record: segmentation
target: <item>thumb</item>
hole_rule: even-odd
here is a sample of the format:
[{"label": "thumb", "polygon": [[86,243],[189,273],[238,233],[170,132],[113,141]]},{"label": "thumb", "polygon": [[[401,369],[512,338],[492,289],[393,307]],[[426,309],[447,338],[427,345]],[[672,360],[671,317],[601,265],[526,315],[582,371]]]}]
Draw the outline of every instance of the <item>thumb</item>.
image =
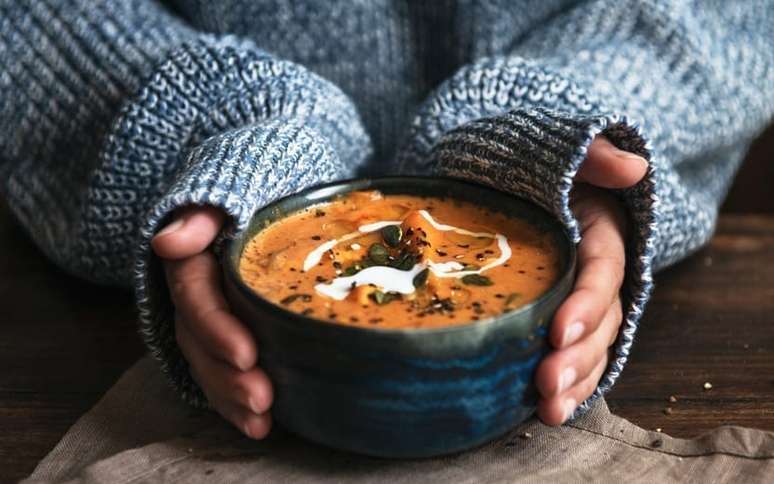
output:
[{"label": "thumb", "polygon": [[221,209],[210,206],[187,207],[176,215],[170,223],[155,235],[151,242],[154,252],[160,257],[168,259],[180,259],[189,257],[202,252],[209,246],[216,237],[223,225],[225,218],[225,214]]},{"label": "thumb", "polygon": [[648,163],[643,157],[617,148],[603,136],[597,136],[590,145],[587,151],[587,156],[576,176],[576,180],[603,188],[627,188],[633,186],[643,178],[647,172]]}]

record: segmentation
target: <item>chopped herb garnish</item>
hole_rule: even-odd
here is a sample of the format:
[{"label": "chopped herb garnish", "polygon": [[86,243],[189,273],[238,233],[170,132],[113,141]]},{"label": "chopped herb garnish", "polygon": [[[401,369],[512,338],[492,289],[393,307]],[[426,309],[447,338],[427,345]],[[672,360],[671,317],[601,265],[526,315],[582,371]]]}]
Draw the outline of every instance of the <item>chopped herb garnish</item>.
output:
[{"label": "chopped herb garnish", "polygon": [[479,269],[481,268],[477,265],[473,264],[466,264],[463,266],[463,270],[466,271],[474,271]]},{"label": "chopped herb garnish", "polygon": [[462,277],[462,282],[467,285],[486,286],[490,286],[494,284],[489,277],[478,274],[469,274]]},{"label": "chopped herb garnish", "polygon": [[417,274],[414,277],[412,282],[415,288],[423,287],[426,283],[429,275],[429,269],[425,268]]},{"label": "chopped herb garnish", "polygon": [[402,238],[402,230],[399,225],[389,225],[381,229],[381,234],[384,241],[387,246],[394,248],[398,247]]}]

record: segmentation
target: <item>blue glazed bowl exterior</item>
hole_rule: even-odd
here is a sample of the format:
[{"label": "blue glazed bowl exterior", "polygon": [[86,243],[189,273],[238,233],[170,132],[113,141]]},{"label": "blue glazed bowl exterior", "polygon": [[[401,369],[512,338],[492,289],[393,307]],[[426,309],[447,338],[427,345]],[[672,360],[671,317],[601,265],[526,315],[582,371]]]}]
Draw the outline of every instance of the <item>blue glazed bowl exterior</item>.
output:
[{"label": "blue glazed bowl exterior", "polygon": [[[484,443],[506,432],[533,414],[537,398],[533,377],[536,367],[548,350],[547,333],[553,314],[573,286],[575,266],[575,248],[559,223],[539,207],[501,192],[478,185],[448,178],[390,177],[339,182],[311,189],[276,202],[256,212],[248,228],[231,241],[224,253],[225,290],[234,312],[253,330],[259,343],[260,364],[273,381],[275,398],[272,410],[275,421],[296,434],[334,448],[376,456],[395,458],[429,457],[464,450]],[[494,318],[439,329],[392,329],[353,327],[311,318],[286,310],[258,296],[242,282],[237,269],[244,245],[266,225],[300,209],[332,199],[349,191],[377,189],[386,194],[405,194],[458,198],[529,220],[554,235],[560,250],[562,274],[554,287],[532,304]]]}]

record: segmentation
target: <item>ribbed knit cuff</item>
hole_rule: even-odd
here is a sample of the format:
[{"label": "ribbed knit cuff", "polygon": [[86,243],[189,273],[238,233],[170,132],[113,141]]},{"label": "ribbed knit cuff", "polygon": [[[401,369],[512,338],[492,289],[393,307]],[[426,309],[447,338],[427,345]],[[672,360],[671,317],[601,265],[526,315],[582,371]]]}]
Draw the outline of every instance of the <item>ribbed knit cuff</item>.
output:
[{"label": "ribbed knit cuff", "polygon": [[[597,134],[603,134],[617,147],[648,158],[649,154],[637,127],[621,117],[598,115],[585,116],[539,110],[516,110],[505,114],[473,121],[447,133],[436,143],[430,161],[438,173],[476,181],[525,198],[545,208],[563,222],[575,242],[581,241],[578,225],[569,207],[569,198],[574,176],[585,158],[588,147]],[[616,191],[627,208],[631,221],[627,249],[625,281],[621,292],[624,316],[613,357],[594,394],[579,406],[576,415],[587,410],[593,401],[612,387],[627,361],[639,320],[652,289],[652,263],[656,225],[657,199],[654,188],[654,170],[652,165],[644,179],[632,188]]]},{"label": "ribbed knit cuff", "polygon": [[205,140],[188,154],[186,163],[167,192],[153,207],[141,231],[141,236],[135,268],[142,335],[152,354],[157,358],[184,400],[195,406],[206,406],[206,398],[189,374],[188,365],[177,346],[174,327],[174,307],[170,299],[161,262],[151,251],[150,242],[155,233],[168,222],[173,211],[183,206],[204,205],[219,207],[229,215],[228,233],[244,228],[255,209],[285,195],[314,184],[350,175],[342,165],[326,140],[315,130],[294,119],[277,118],[265,123],[232,130]]},{"label": "ribbed knit cuff", "polygon": [[[197,406],[206,405],[205,397],[189,375],[187,364],[178,350],[174,332],[174,314],[161,265],[150,248],[151,237],[166,223],[176,208],[188,205],[209,205],[221,208],[230,216],[229,230],[243,229],[255,209],[280,197],[316,183],[351,176],[370,154],[370,143],[354,106],[337,87],[299,66],[230,40],[207,41],[181,47],[171,54],[115,123],[103,158],[107,162],[97,170],[91,192],[95,206],[106,207],[96,196],[115,192],[125,185],[146,187],[145,198],[133,206],[142,208],[145,215],[133,214],[142,220],[137,241],[131,224],[117,224],[111,239],[135,241],[133,275],[140,319],[140,331],[148,347],[186,401]],[[124,212],[94,211],[94,227],[113,216],[128,217]]]}]

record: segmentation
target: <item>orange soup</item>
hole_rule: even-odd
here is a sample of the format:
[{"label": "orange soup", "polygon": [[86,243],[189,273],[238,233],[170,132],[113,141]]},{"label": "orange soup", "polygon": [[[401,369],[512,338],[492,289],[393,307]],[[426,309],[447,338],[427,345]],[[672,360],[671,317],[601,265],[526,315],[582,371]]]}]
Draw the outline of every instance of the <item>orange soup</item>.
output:
[{"label": "orange soup", "polygon": [[526,221],[455,199],[401,195],[383,195],[377,191],[363,191],[348,194],[331,202],[310,207],[270,224],[246,244],[239,266],[241,277],[251,289],[263,297],[290,310],[312,317],[355,326],[395,328],[430,328],[462,324],[514,310],[538,298],[557,281],[559,269],[558,250],[551,237]]}]

